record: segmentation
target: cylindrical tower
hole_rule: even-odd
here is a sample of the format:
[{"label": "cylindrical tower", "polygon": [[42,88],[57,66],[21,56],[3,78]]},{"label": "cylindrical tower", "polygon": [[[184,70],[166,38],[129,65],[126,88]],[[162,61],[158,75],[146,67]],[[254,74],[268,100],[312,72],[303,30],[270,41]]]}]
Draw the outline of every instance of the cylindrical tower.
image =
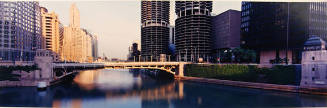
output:
[{"label": "cylindrical tower", "polygon": [[168,52],[169,40],[169,17],[170,1],[149,0],[142,0],[141,3],[141,24],[142,22],[141,29],[141,56],[142,54],[141,60],[143,61],[144,60],[148,61],[152,60],[156,60],[158,59],[160,54],[167,54]]},{"label": "cylindrical tower", "polygon": [[190,61],[197,62],[199,58],[201,58],[205,61],[209,60],[211,51],[211,17],[210,15],[212,11],[212,1],[176,1],[175,6],[175,12],[177,16],[177,18],[175,22],[175,35],[176,35],[175,39],[177,59],[180,61]]}]

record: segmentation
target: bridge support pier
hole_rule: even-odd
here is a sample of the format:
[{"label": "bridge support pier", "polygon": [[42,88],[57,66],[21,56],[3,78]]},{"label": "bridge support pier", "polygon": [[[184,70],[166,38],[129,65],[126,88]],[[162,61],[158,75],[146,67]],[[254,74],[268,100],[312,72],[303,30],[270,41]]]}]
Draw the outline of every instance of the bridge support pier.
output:
[{"label": "bridge support pier", "polygon": [[184,63],[180,63],[178,67],[177,77],[184,77],[184,66],[185,64]]}]

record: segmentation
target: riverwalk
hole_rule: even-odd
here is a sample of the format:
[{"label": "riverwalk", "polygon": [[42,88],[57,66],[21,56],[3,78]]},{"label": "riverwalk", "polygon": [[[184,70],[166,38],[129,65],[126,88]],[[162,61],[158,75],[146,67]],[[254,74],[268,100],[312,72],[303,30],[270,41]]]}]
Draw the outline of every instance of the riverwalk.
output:
[{"label": "riverwalk", "polygon": [[306,87],[302,87],[294,85],[280,85],[276,84],[258,83],[251,82],[235,81],[228,80],[212,79],[208,78],[190,77],[180,77],[179,79],[183,81],[189,81],[206,83],[223,85],[232,86],[242,87],[259,89],[270,90],[283,91],[288,92],[303,93],[310,94],[323,95],[327,95],[327,89],[325,88],[320,88]]}]

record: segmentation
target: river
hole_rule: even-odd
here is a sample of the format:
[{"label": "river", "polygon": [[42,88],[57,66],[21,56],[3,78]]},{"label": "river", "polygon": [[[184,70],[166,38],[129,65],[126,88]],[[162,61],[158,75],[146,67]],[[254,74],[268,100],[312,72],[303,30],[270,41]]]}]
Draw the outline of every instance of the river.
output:
[{"label": "river", "polygon": [[10,87],[0,88],[0,107],[62,107],[64,108],[69,107],[80,108],[78,107],[89,108],[170,108],[190,108],[194,107],[209,108],[213,107],[230,108],[251,108],[256,107],[258,108],[267,107],[322,107],[327,106],[327,96],[310,95],[294,93],[271,91],[256,89],[243,88],[210,84],[192,82],[154,79],[143,74],[134,73],[127,70],[90,70],[81,72],[74,77],[73,81],[53,86],[44,91],[39,91],[34,87]]}]

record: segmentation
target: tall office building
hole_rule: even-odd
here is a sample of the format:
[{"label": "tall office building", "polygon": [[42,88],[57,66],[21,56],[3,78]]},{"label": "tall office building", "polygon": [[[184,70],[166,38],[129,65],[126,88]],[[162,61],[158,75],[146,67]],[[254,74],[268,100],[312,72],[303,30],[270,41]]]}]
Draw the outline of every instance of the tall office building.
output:
[{"label": "tall office building", "polygon": [[50,50],[59,55],[60,53],[60,37],[62,34],[62,32],[60,28],[60,24],[59,20],[58,15],[54,12],[49,13],[47,9],[45,7],[41,7],[41,17],[42,35],[42,49],[45,49]]},{"label": "tall office building", "polygon": [[71,8],[70,9],[70,21],[71,21],[68,27],[64,27],[64,35],[62,41],[63,45],[61,54],[61,58],[62,60],[78,62],[91,62],[93,61],[92,42],[93,35],[88,31],[85,29],[80,28],[80,22],[79,11],[76,6],[76,4],[72,4]]},{"label": "tall office building", "polygon": [[230,49],[235,48],[240,46],[240,32],[241,12],[236,10],[228,10],[212,18],[213,30],[213,48],[214,50],[223,49]]},{"label": "tall office building", "polygon": [[98,39],[97,35],[94,35],[90,38],[92,38],[92,56],[94,60],[97,60],[98,56]]},{"label": "tall office building", "polygon": [[158,60],[160,54],[167,54],[168,52],[169,38],[169,19],[170,1],[154,0],[142,0],[141,3],[141,51],[142,59],[145,60],[150,61],[150,59],[157,60]]},{"label": "tall office building", "polygon": [[213,56],[218,59],[219,57],[220,59],[220,52],[235,48],[240,47],[240,32],[241,12],[236,10],[228,10],[216,16],[213,16],[212,19],[213,30],[212,33],[213,47],[214,54]]},{"label": "tall office building", "polygon": [[16,1],[14,2],[0,1],[0,53],[1,61],[30,61],[34,60],[35,52],[36,50],[41,48],[41,24],[40,20],[41,16],[39,3],[34,1]]},{"label": "tall office building", "polygon": [[175,12],[177,16],[177,18],[175,22],[175,35],[176,52],[178,60],[183,61],[191,61],[196,62],[199,58],[203,58],[203,60],[208,61],[211,55],[211,43],[212,45],[211,36],[211,30],[212,28],[211,21],[212,1],[176,1],[175,5]]},{"label": "tall office building", "polygon": [[314,35],[321,37],[326,40],[327,38],[327,2],[293,2],[289,3],[285,2],[242,2],[241,23],[241,33],[242,39],[241,43],[243,48],[248,48],[257,50],[258,54],[260,54],[260,63],[268,64],[277,58],[285,59],[287,54],[288,63],[301,63],[301,53],[305,40]]}]

